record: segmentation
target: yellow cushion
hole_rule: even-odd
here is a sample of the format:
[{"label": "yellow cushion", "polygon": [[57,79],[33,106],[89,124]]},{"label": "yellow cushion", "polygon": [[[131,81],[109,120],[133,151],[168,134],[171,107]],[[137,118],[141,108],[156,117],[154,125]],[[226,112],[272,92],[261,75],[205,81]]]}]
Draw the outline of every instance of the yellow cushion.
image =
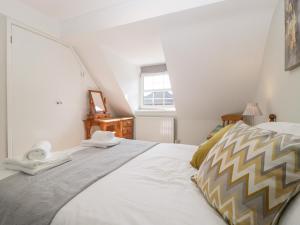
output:
[{"label": "yellow cushion", "polygon": [[199,168],[210,150],[219,142],[224,135],[233,125],[234,124],[232,124],[223,128],[213,135],[214,136],[200,146],[199,146],[198,150],[194,153],[193,157],[190,163],[194,168],[199,169]]}]

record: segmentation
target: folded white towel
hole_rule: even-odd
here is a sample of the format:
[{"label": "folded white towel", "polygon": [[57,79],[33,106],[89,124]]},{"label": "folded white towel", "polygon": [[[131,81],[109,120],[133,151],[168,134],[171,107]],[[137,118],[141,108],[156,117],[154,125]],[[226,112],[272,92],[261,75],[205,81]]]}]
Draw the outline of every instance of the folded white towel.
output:
[{"label": "folded white towel", "polygon": [[33,169],[42,164],[42,163],[38,162],[40,161],[34,160],[30,160],[24,159],[26,160],[14,159],[4,159],[3,164],[4,165],[12,165],[19,166],[30,169]]},{"label": "folded white towel", "polygon": [[120,138],[114,138],[107,141],[96,141],[92,139],[87,140],[83,140],[81,143],[82,146],[87,147],[105,148],[111,147],[116,145],[120,144],[120,143],[122,139]]},{"label": "folded white towel", "polygon": [[26,153],[24,157],[25,159],[34,160],[44,160],[48,158],[50,154],[52,147],[50,142],[46,141],[41,141],[33,146],[31,150]]},{"label": "folded white towel", "polygon": [[7,169],[11,170],[20,171],[30,175],[35,175],[43,171],[48,170],[52,168],[60,165],[70,161],[72,160],[70,154],[62,153],[54,153],[56,154],[51,154],[51,156],[46,160],[36,160],[32,161],[26,160],[22,161],[20,160],[16,160],[8,159],[3,162],[3,166]]},{"label": "folded white towel", "polygon": [[97,141],[109,141],[115,138],[115,136],[114,132],[106,131],[98,131],[94,132],[91,138],[92,140]]}]

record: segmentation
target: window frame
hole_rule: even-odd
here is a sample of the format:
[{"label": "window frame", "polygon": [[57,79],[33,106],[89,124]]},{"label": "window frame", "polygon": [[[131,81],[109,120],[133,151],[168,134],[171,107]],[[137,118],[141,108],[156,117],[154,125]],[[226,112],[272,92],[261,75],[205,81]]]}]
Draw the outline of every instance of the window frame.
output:
[{"label": "window frame", "polygon": [[[144,91],[145,93],[144,86],[144,78],[147,76],[159,76],[165,74],[169,75],[168,71],[163,71],[165,72],[149,73],[141,73],[140,76],[140,109],[150,109],[155,110],[153,109],[162,110],[166,110],[175,109],[174,94],[173,97],[173,105],[144,105]],[[158,89],[154,91],[162,91],[169,90],[173,92],[172,87],[169,89]]]}]

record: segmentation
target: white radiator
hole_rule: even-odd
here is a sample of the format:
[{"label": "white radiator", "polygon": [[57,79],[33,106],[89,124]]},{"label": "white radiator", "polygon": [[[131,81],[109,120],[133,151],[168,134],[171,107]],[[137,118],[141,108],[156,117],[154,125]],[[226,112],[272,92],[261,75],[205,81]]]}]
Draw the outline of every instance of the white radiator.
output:
[{"label": "white radiator", "polygon": [[137,140],[153,141],[163,143],[174,143],[174,139],[175,135],[174,131],[175,129],[174,122],[175,124],[175,119],[170,117],[136,117],[135,122],[135,136]]}]

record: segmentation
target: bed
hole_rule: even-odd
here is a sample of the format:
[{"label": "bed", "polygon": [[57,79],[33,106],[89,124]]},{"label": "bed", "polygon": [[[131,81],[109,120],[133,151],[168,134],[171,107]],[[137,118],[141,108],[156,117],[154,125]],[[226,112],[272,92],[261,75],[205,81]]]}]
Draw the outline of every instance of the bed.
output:
[{"label": "bed", "polygon": [[[207,225],[224,225],[226,224],[213,208],[210,207],[194,183],[189,179],[197,171],[191,167],[189,162],[198,146],[175,144],[158,144],[107,175],[85,189],[60,209],[52,221],[51,225],[155,225],[194,225],[196,221],[204,221],[200,224]],[[279,224],[282,225],[299,225],[297,213],[300,208],[300,197],[297,197],[291,204],[284,214]],[[15,172],[10,171],[0,168],[0,181],[15,174]],[[77,147],[66,151],[71,152],[77,152],[85,149],[81,147]],[[267,130],[268,126],[263,125]],[[0,204],[0,208],[5,206]]]}]

